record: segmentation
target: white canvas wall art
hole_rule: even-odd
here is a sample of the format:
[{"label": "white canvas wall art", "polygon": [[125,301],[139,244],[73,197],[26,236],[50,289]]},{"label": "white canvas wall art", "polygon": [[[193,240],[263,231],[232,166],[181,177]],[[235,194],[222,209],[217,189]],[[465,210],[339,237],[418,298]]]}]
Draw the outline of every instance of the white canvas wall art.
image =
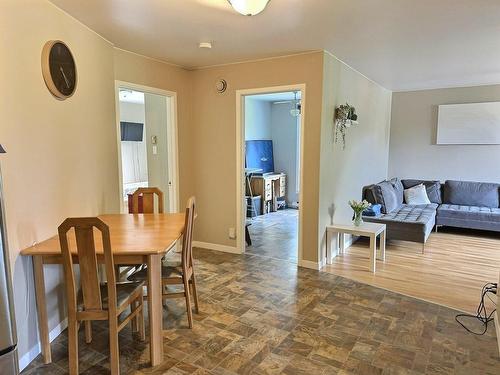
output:
[{"label": "white canvas wall art", "polygon": [[486,103],[479,103],[440,105],[438,109],[437,144],[445,145],[460,144],[468,145],[479,144],[500,144],[500,102],[488,102]]}]

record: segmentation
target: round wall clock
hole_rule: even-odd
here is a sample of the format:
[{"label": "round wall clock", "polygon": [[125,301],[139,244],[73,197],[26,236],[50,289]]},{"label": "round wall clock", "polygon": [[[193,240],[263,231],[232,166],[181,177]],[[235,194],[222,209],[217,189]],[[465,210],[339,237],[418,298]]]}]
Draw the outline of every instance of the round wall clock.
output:
[{"label": "round wall clock", "polygon": [[77,75],[75,62],[71,52],[66,44],[61,41],[53,40],[46,43],[43,48],[41,61],[43,78],[48,89],[57,99],[63,100],[72,96],[75,91],[77,82]]}]

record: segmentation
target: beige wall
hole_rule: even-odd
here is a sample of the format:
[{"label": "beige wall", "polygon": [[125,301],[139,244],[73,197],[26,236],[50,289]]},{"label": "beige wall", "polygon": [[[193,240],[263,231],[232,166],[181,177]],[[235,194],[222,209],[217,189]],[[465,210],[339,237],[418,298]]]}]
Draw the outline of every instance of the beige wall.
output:
[{"label": "beige wall", "polygon": [[[0,16],[0,85],[7,94],[0,103],[3,122],[0,126],[0,141],[9,152],[0,158],[4,174],[8,229],[15,283],[15,302],[19,332],[21,356],[37,346],[37,328],[30,260],[17,255],[21,249],[56,233],[57,225],[66,217],[119,211],[119,196],[114,85],[114,79],[176,92],[178,101],[179,172],[181,205],[191,193],[197,195],[199,206],[196,240],[235,247],[235,241],[228,238],[228,227],[236,227],[236,127],[236,90],[285,85],[306,84],[304,153],[303,220],[303,259],[317,263],[319,243],[327,218],[324,209],[333,202],[338,204],[340,216],[347,214],[341,204],[358,193],[362,183],[385,178],[387,131],[386,117],[390,94],[322,52],[188,71],[181,68],[117,49],[82,25],[44,0],[3,0]],[[57,101],[47,92],[40,71],[40,52],[45,41],[58,38],[67,42],[75,54],[80,80],[75,95],[66,101]],[[331,121],[334,106],[348,100],[359,109],[360,127],[348,135],[348,152],[340,152],[331,143]],[[55,266],[46,268],[50,329],[58,325],[65,316],[62,306],[61,269]],[[226,79],[229,86],[225,94],[217,94],[213,86],[218,78]],[[371,174],[353,174],[363,155]],[[367,150],[374,142],[381,148],[375,152]],[[330,170],[333,161],[336,169]]]},{"label": "beige wall", "polygon": [[[60,223],[68,216],[94,215],[104,212],[117,212],[119,207],[114,97],[113,49],[110,44],[47,2],[40,0],[2,0],[0,15],[0,86],[3,90],[0,111],[2,118],[0,126],[0,141],[8,152],[0,158],[3,170],[8,237],[13,271],[16,315],[20,357],[37,345],[36,310],[34,300],[31,259],[19,256],[19,251],[37,241],[43,240],[55,234]],[[78,71],[78,85],[74,96],[64,102],[54,99],[46,88],[41,73],[40,58],[43,45],[50,39],[60,39],[66,42],[74,54]],[[57,266],[46,267],[49,327],[54,328],[64,317],[62,297],[62,269]]]},{"label": "beige wall", "polygon": [[[352,199],[361,200],[361,191],[363,186],[386,178],[388,161],[391,105],[391,92],[376,84],[327,53],[325,53],[323,87],[323,104],[321,138],[321,155],[319,205],[319,239],[323,253],[325,248],[325,226],[333,222],[349,222],[352,217],[352,211],[347,202]],[[354,125],[347,129],[345,151],[340,143],[334,143],[334,127],[333,120],[335,108],[347,102],[355,107],[359,118],[359,125]]]},{"label": "beige wall", "polygon": [[192,129],[190,126],[192,105],[191,107],[192,73],[189,71],[174,65],[168,64],[123,50],[114,49],[114,59],[115,79],[121,81],[132,83],[175,92],[177,93],[177,112],[178,134],[179,166],[180,207],[184,207],[185,203],[190,195],[194,194],[193,178],[193,171],[191,167],[194,162],[191,140],[192,136]]},{"label": "beige wall", "polygon": [[496,182],[500,181],[500,169],[497,162],[500,158],[500,145],[436,145],[436,137],[438,105],[500,101],[500,85],[484,86],[428,90],[409,92],[399,92],[393,94],[389,169],[389,175],[403,178],[434,179],[443,181],[447,179],[453,179]]},{"label": "beige wall", "polygon": [[[323,52],[312,53],[268,60],[229,65],[204,69],[193,72],[193,105],[190,146],[192,175],[190,180],[195,189],[198,205],[198,218],[195,238],[199,241],[236,247],[235,240],[228,239],[228,228],[236,226],[236,125],[236,90],[305,83],[306,87],[306,106],[304,152],[305,157],[304,170],[304,198],[301,204],[304,216],[303,229],[304,259],[317,262],[317,218],[319,170],[319,140],[321,123],[322,69]],[[220,77],[228,81],[228,90],[223,94],[218,94],[215,89],[215,83]]]}]

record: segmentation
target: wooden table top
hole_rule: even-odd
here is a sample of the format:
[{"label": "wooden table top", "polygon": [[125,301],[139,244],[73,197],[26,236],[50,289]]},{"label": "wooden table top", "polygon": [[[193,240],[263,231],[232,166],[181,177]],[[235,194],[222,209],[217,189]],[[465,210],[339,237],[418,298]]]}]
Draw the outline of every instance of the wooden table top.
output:
[{"label": "wooden table top", "polygon": [[[181,236],[184,230],[184,225],[185,213],[177,213],[175,214],[110,214],[97,216],[109,226],[112,252],[116,255],[149,255],[162,254],[172,247]],[[43,241],[21,251],[21,255],[60,255],[61,253],[58,235],[56,235],[44,241]],[[102,244],[100,232],[95,228],[95,234],[96,252],[102,254]],[[68,240],[71,251],[76,254],[76,244],[73,229],[68,234]]]}]

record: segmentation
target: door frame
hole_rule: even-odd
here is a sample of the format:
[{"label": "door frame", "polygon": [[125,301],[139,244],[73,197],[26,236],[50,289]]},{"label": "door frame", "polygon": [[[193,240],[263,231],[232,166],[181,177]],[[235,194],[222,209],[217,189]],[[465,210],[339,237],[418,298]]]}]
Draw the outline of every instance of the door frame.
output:
[{"label": "door frame", "polygon": [[123,195],[122,161],[121,156],[121,147],[120,108],[119,93],[120,89],[128,89],[167,97],[167,145],[169,192],[169,197],[168,208],[169,212],[178,212],[180,206],[179,201],[179,175],[178,152],[178,135],[177,112],[177,93],[172,91],[165,90],[152,87],[119,80],[115,80],[115,103],[117,144],[120,204],[120,212],[124,213],[128,212],[122,199]]},{"label": "door frame", "polygon": [[304,144],[306,105],[306,83],[297,84],[237,90],[236,93],[236,248],[238,253],[244,253],[246,248],[245,235],[246,213],[244,209],[245,205],[245,197],[244,188],[246,181],[244,170],[245,156],[245,120],[244,116],[245,112],[245,97],[253,95],[295,91],[301,91],[301,102],[300,141],[300,179],[299,202],[298,241],[298,265],[303,258],[303,247],[302,243],[303,233],[303,209],[299,206],[303,203],[304,169]]}]

